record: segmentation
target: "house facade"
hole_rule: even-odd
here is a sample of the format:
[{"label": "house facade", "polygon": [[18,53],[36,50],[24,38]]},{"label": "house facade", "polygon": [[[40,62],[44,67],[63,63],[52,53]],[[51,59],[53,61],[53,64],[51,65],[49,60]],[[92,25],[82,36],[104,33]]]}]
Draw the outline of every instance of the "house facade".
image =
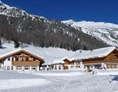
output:
[{"label": "house facade", "polygon": [[[84,69],[82,69],[88,72],[89,72],[93,69],[118,69],[118,50],[116,48],[112,47],[107,47],[109,48],[105,47],[107,48],[103,48],[87,52],[85,52],[78,54],[78,58],[75,58],[75,60],[79,62],[80,60],[81,62],[81,63],[84,67]],[[74,59],[73,60],[74,62]]]},{"label": "house facade", "polygon": [[60,58],[62,59],[57,59],[53,61],[54,63],[50,65],[48,65],[46,66],[50,67],[51,70],[66,70],[76,68],[80,68],[80,62],[75,62],[71,61],[67,58]]},{"label": "house facade", "polygon": [[85,60],[83,60],[83,64],[85,65],[85,69],[86,67],[88,71],[92,68],[97,69],[118,69],[118,50],[116,49],[113,50],[113,51],[106,56],[104,57],[91,59]]},{"label": "house facade", "polygon": [[70,61],[70,60],[66,58],[62,61],[64,61],[64,64],[63,69],[65,70],[75,68],[80,68],[80,62],[79,61],[75,61],[74,63],[74,61]]},{"label": "house facade", "polygon": [[23,70],[21,71],[28,70],[32,70],[39,71],[39,69],[42,62],[43,64],[44,60],[44,59],[34,54],[32,54],[32,53],[25,50],[16,50],[18,51],[11,52],[7,54],[0,57],[0,66],[2,69],[9,70]]}]

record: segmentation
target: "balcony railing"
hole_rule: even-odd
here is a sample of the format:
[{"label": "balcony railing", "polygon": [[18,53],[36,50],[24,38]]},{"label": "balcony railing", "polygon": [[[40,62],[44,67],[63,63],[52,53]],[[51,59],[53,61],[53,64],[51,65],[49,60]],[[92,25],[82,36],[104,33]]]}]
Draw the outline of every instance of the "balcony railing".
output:
[{"label": "balcony railing", "polygon": [[40,61],[12,61],[12,65],[39,65],[40,63]]}]

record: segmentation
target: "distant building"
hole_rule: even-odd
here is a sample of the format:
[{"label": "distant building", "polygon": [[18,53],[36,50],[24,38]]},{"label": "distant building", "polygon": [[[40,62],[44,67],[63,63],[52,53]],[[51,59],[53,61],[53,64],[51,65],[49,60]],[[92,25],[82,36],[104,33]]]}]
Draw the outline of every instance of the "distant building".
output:
[{"label": "distant building", "polygon": [[58,58],[53,59],[51,64],[45,64],[44,62],[43,67],[45,67],[46,71],[47,69],[47,65],[49,68],[49,70],[66,70],[76,68],[80,68],[80,66],[79,62],[72,62],[74,61],[71,62],[67,57],[61,58],[58,57]]}]

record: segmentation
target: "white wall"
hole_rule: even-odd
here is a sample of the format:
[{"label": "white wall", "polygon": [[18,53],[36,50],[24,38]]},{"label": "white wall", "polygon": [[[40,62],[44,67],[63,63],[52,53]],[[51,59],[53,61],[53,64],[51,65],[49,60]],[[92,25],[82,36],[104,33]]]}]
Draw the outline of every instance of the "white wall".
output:
[{"label": "white wall", "polygon": [[12,63],[12,58],[11,56],[8,60],[8,58],[4,61],[3,65],[3,69],[4,67],[6,71],[8,66],[9,67],[11,71]]},{"label": "white wall", "polygon": [[84,70],[84,66],[82,60],[80,63],[80,69],[83,70]]}]

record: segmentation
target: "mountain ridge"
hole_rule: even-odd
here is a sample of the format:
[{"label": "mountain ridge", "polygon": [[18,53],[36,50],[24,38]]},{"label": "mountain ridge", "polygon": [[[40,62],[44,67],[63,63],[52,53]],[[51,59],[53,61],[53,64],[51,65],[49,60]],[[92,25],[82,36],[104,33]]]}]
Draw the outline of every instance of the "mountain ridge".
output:
[{"label": "mountain ridge", "polygon": [[64,21],[61,21],[67,25],[71,25],[69,26],[76,28],[74,29],[79,29],[80,26],[81,28],[81,30],[82,32],[94,37],[99,40],[101,40],[107,44],[114,46],[117,46],[118,48],[118,40],[117,42],[118,36],[118,25],[117,24],[109,23],[102,22],[98,22],[84,21],[76,22],[72,20],[68,20]]},{"label": "mountain ridge", "polygon": [[74,28],[67,25],[66,25],[60,21],[59,21],[55,19],[48,19],[44,17],[30,14],[23,10],[21,10],[15,7],[12,7],[12,8],[1,2],[0,5],[1,9],[0,7],[0,37],[3,37],[7,39],[8,40],[17,40],[24,43],[30,44],[41,47],[57,47],[64,48],[70,50],[74,50],[86,48],[87,49],[91,49],[108,46],[108,45],[103,42],[80,31],[77,31],[81,29],[78,29]]}]

